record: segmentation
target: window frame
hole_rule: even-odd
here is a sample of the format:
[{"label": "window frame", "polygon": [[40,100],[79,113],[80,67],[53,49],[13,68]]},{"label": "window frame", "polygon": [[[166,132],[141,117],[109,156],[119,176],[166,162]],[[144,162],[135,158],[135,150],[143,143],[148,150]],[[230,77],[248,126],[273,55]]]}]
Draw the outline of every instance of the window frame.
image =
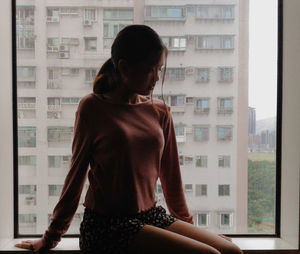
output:
[{"label": "window frame", "polygon": [[[298,55],[297,51],[292,52],[292,49],[299,48],[299,44],[293,44],[294,39],[299,40],[295,33],[295,27],[293,27],[294,19],[292,22],[293,17],[299,20],[298,13],[300,5],[294,0],[286,2],[287,9],[285,19],[287,23],[286,28],[287,28],[286,35],[289,39],[286,44],[292,47],[284,46],[287,54],[286,66],[285,71],[285,81],[287,82],[284,96],[288,96],[290,104],[285,103],[283,108],[285,120],[290,120],[295,124],[299,124],[299,120],[292,117],[290,112],[299,112],[298,108],[290,105],[298,105],[292,91],[300,91],[293,83],[300,83],[295,81],[295,80],[299,81],[299,77],[292,75],[296,69],[295,65]],[[283,161],[283,166],[291,168],[294,175],[296,171],[296,166],[293,164],[298,164],[298,159],[287,154],[288,146],[285,142],[289,142],[294,147],[298,147],[300,141],[290,136],[288,130],[291,130],[296,136],[298,134],[291,124],[289,125],[288,121],[282,122],[281,110],[282,94],[282,54],[283,46],[282,41],[283,33],[282,29],[283,23],[283,0],[278,0],[279,24],[278,59],[278,71],[278,92],[279,96],[278,104],[277,125],[279,128],[277,131],[277,140],[281,142],[281,133],[278,132],[281,128],[281,122],[284,126],[284,133],[288,136],[283,144],[283,152],[284,156]],[[8,150],[1,154],[1,158],[6,160],[0,160],[3,170],[3,177],[0,181],[3,185],[4,189],[8,190],[7,195],[15,195],[10,188],[9,181],[11,178],[16,186],[15,176],[10,175],[10,169],[13,165],[12,161],[14,161],[14,167],[17,161],[16,156],[16,136],[15,134],[17,126],[17,115],[15,101],[13,101],[12,114],[6,113],[8,120],[6,123],[0,123],[1,127],[5,126],[9,128],[4,128],[3,139],[7,142]],[[8,43],[5,42],[4,47],[7,51],[0,49],[4,53],[4,58],[13,65],[12,70],[10,65],[3,66],[1,73],[7,75],[0,75],[1,78],[7,82],[13,81],[13,91],[9,86],[6,92],[4,88],[0,88],[3,92],[0,96],[2,100],[3,108],[0,107],[1,113],[4,113],[4,109],[11,113],[11,104],[9,96],[11,94],[16,97],[16,72],[14,68],[16,61],[15,33],[12,34],[13,44],[8,38]],[[299,190],[297,187],[300,183],[293,181],[293,183],[297,188],[291,189],[286,180],[294,180],[291,176],[284,175],[283,183],[285,187],[283,195],[286,197],[287,193],[296,193],[296,202],[292,203],[288,200],[283,200],[282,205],[283,210],[287,211],[285,204],[295,204],[296,208],[294,211],[298,219],[299,211],[299,204],[298,200]],[[299,227],[294,227],[290,233],[292,235],[287,235],[287,227],[283,222],[284,233],[283,240],[291,240],[294,247],[290,247],[285,250],[284,253],[293,254],[299,253]],[[0,231],[5,233],[9,238],[13,235],[18,238],[12,230],[12,223],[6,218],[11,218],[12,212],[11,204],[7,204],[7,209],[4,209],[2,215],[1,222],[5,222],[0,230]],[[4,13],[5,20],[1,25],[8,29],[10,24],[12,24],[12,32],[15,26],[14,20],[14,15],[10,23],[7,18],[9,14],[5,14],[5,11],[10,7],[14,13],[15,5],[15,0],[5,0],[2,4],[4,7],[2,13]],[[251,253],[283,253],[281,248],[278,245],[267,250],[257,249],[248,249],[244,250],[244,254]],[[12,60],[9,55],[11,47],[13,48],[12,53]],[[243,235],[235,235],[232,237],[247,237]],[[74,252],[78,253],[78,249],[71,248]],[[13,207],[17,208],[16,202],[14,202]],[[11,156],[11,148],[15,152]],[[281,153],[281,149],[277,149],[277,153]],[[280,161],[276,163],[281,166],[281,156]],[[284,220],[288,220],[288,219],[285,213]],[[292,151],[290,151],[292,156],[296,154]],[[0,199],[4,201],[3,196],[0,195]],[[251,243],[252,236],[248,236]],[[276,191],[281,195],[280,189]],[[8,127],[13,126],[13,131]],[[295,240],[290,238],[295,235]],[[14,228],[15,230],[17,228],[15,223]],[[288,11],[292,15],[287,15]],[[10,73],[13,73],[12,77],[10,77]],[[291,224],[291,226],[295,226],[295,223]],[[13,120],[11,124],[9,120]],[[279,177],[279,185],[281,179]],[[280,238],[280,234],[276,236]],[[280,224],[280,221],[276,221]],[[269,235],[265,237],[271,237]],[[257,241],[257,238],[253,240]],[[67,251],[68,247],[65,250]]]}]

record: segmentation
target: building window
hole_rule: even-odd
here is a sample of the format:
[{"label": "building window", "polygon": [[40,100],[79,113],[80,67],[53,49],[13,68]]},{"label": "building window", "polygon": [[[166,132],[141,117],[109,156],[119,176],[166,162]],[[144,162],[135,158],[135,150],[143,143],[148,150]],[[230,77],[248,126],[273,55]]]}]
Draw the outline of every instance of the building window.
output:
[{"label": "building window", "polygon": [[208,213],[197,213],[197,226],[200,227],[208,227],[209,223],[209,217]]},{"label": "building window", "polygon": [[19,214],[19,222],[22,224],[29,224],[34,223],[35,225],[36,221],[36,214]]},{"label": "building window", "polygon": [[184,155],[180,155],[179,158],[180,165],[189,165],[193,164],[193,157],[191,156]]},{"label": "building window", "polygon": [[202,6],[198,6],[196,10],[196,18],[201,19],[212,19],[219,20],[234,19],[234,6],[230,5],[219,5],[215,6],[213,5],[200,5]]},{"label": "building window", "polygon": [[84,10],[84,20],[87,20],[95,22],[97,20],[97,16],[96,9],[92,8],[87,8],[85,9]]},{"label": "building window", "polygon": [[198,36],[197,39],[197,49],[233,49],[234,47],[234,36],[232,35],[205,35],[201,36]]},{"label": "building window", "polygon": [[60,8],[60,15],[79,15],[79,9],[75,7],[64,7]]},{"label": "building window", "polygon": [[49,143],[70,142],[72,139],[73,131],[73,127],[55,126],[48,126],[47,133],[47,139]]},{"label": "building window", "polygon": [[185,79],[185,68],[167,68],[166,71],[165,78],[166,80],[175,81],[181,81]]},{"label": "building window", "polygon": [[75,105],[79,104],[79,102],[81,98],[82,97],[63,97],[62,99],[61,97],[61,102],[62,106],[64,104],[75,104]]},{"label": "building window", "polygon": [[61,99],[58,97],[51,97],[47,98],[47,100],[48,110],[53,111],[60,111],[61,109]]},{"label": "building window", "polygon": [[184,106],[185,104],[185,96],[183,95],[177,95],[173,96],[170,96],[171,101],[170,105],[171,103],[171,106]]},{"label": "building window", "polygon": [[218,98],[217,100],[218,108],[217,110],[218,114],[232,114],[233,112],[233,99],[232,97],[229,97],[225,98]]},{"label": "building window", "polygon": [[219,155],[218,158],[218,167],[226,168],[230,167],[230,156],[226,155]]},{"label": "building window", "polygon": [[60,156],[48,156],[48,167],[51,168],[60,168],[61,166],[61,161],[62,157]]},{"label": "building window", "polygon": [[36,147],[36,127],[30,126],[19,126],[18,129],[18,147]]},{"label": "building window", "polygon": [[24,155],[22,156],[18,156],[18,165],[21,166],[36,166],[36,156],[34,155]]},{"label": "building window", "polygon": [[207,184],[196,184],[196,196],[207,196]]},{"label": "building window", "polygon": [[30,194],[35,195],[36,193],[36,185],[19,185],[19,194]]},{"label": "building window", "polygon": [[222,185],[218,185],[218,195],[221,196],[230,196],[230,185],[228,184],[220,184]]},{"label": "building window", "polygon": [[197,113],[204,114],[208,114],[210,109],[209,106],[210,99],[208,98],[196,98],[196,103],[194,111]]},{"label": "building window", "polygon": [[184,187],[186,193],[190,193],[193,192],[193,184],[185,184]]},{"label": "building window", "polygon": [[185,142],[186,141],[185,126],[184,124],[180,123],[179,124],[175,124],[174,126],[176,138],[176,141],[179,143]]},{"label": "building window", "polygon": [[163,42],[168,49],[168,50],[173,51],[182,51],[186,50],[186,38],[184,37],[163,37],[161,38]]},{"label": "building window", "polygon": [[219,82],[232,82],[233,80],[233,67],[220,67],[218,68],[219,72]]},{"label": "building window", "polygon": [[201,83],[205,83],[209,82],[209,68],[196,68],[196,82]]},{"label": "building window", "polygon": [[220,213],[219,215],[220,227],[231,227],[232,225],[232,214],[230,213]]},{"label": "building window", "polygon": [[28,6],[28,7],[21,6],[23,7],[17,7],[16,10],[16,37],[17,49],[33,49],[35,48],[35,44],[34,23],[34,7]]},{"label": "building window", "polygon": [[47,51],[50,52],[58,52],[59,48],[59,38],[57,37],[53,38],[48,38],[47,41]]},{"label": "building window", "polygon": [[64,38],[61,38],[61,44],[63,45],[67,45],[78,46],[79,44],[79,38],[66,37],[62,37]]},{"label": "building window", "polygon": [[84,38],[85,44],[85,51],[97,51],[97,38],[95,37],[86,37]]},{"label": "building window", "polygon": [[59,22],[60,20],[60,12],[59,8],[47,8],[47,21],[48,23],[52,23]]},{"label": "building window", "polygon": [[209,139],[209,127],[205,126],[194,126],[194,140],[197,141],[208,141]]},{"label": "building window", "polygon": [[36,78],[35,71],[35,67],[29,66],[18,66],[17,69],[17,73],[18,81],[35,81],[35,76]]},{"label": "building window", "polygon": [[133,9],[115,10],[111,9],[113,10],[104,10],[103,23],[103,42],[104,48],[110,48],[114,39],[119,32],[121,30],[127,26],[133,24]]},{"label": "building window", "polygon": [[94,81],[97,74],[97,70],[95,69],[86,69],[85,72],[85,82],[89,82],[89,83]]},{"label": "building window", "polygon": [[203,167],[207,168],[207,156],[202,155],[200,156],[196,156],[196,167]]},{"label": "building window", "polygon": [[186,14],[186,10],[184,7],[176,6],[147,6],[146,9],[146,15],[145,20],[185,20]]},{"label": "building window", "polygon": [[48,185],[48,195],[51,196],[60,196],[63,186],[64,185]]},{"label": "building window", "polygon": [[36,98],[34,97],[18,97],[17,100],[18,105],[18,109],[35,109],[36,105]]},{"label": "building window", "polygon": [[217,140],[220,141],[231,141],[232,139],[232,126],[217,126]]},{"label": "building window", "polygon": [[133,10],[131,9],[108,9],[104,10],[104,19],[107,20],[120,20],[118,19],[127,20],[133,20]]}]

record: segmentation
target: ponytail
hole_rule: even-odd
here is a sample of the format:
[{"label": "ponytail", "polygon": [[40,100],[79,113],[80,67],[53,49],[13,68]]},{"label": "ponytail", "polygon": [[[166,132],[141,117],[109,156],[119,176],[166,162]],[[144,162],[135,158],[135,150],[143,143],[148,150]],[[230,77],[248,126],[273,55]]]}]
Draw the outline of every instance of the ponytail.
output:
[{"label": "ponytail", "polygon": [[93,85],[93,92],[97,94],[101,94],[106,93],[116,88],[117,87],[118,79],[118,75],[114,64],[112,60],[112,58],[109,58],[102,66],[99,71],[95,78]]}]

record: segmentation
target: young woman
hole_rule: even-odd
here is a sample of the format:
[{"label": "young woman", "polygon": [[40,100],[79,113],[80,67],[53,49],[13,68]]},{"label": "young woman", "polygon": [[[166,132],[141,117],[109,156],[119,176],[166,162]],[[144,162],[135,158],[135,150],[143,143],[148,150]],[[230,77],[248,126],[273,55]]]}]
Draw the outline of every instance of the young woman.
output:
[{"label": "young woman", "polygon": [[[162,101],[149,96],[160,77],[160,73],[166,64],[167,50],[157,33],[146,25],[129,25],[119,32],[111,48],[111,58],[104,63],[95,79],[93,92],[81,100],[76,113],[71,165],[70,170],[65,180],[59,201],[54,209],[51,223],[41,239],[34,241],[25,241],[15,246],[39,252],[55,247],[68,228],[77,208],[86,177],[88,177],[90,185],[86,195],[84,204],[85,208],[84,217],[80,227],[80,249],[85,253],[100,253],[104,254],[123,253],[137,254],[170,253],[174,254],[199,253],[215,254],[220,253],[241,254],[241,250],[227,237],[214,234],[193,226],[193,217],[189,212],[183,192],[174,127],[169,107]],[[155,193],[155,183],[159,177],[170,215],[162,206],[156,206]]]}]

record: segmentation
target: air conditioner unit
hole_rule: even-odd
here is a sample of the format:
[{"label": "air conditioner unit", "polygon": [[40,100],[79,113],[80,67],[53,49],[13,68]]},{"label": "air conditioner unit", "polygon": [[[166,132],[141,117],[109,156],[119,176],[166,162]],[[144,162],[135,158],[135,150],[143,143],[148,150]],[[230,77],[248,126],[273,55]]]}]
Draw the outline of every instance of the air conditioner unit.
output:
[{"label": "air conditioner unit", "polygon": [[61,44],[59,47],[59,51],[62,52],[70,51],[69,50],[69,46],[67,45]]},{"label": "air conditioner unit", "polygon": [[92,26],[92,20],[84,20],[83,23],[84,26]]},{"label": "air conditioner unit", "polygon": [[196,68],[192,67],[186,67],[185,72],[186,75],[193,75],[194,73],[194,69]]},{"label": "air conditioner unit", "polygon": [[69,52],[59,52],[59,58],[64,59],[66,59],[70,57],[70,56]]},{"label": "air conditioner unit", "polygon": [[52,118],[55,119],[60,119],[60,112],[52,112]]}]

